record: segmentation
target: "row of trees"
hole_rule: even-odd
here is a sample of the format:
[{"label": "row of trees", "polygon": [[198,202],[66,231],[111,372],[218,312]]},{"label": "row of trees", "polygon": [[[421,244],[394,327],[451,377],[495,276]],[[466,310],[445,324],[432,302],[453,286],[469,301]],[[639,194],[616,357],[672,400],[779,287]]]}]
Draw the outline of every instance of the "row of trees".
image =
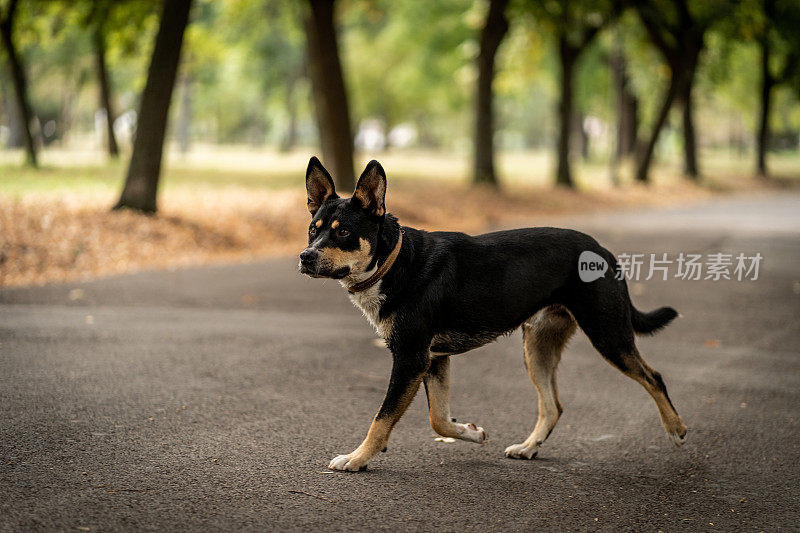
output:
[{"label": "row of trees", "polygon": [[[598,0],[547,2],[529,1],[520,3],[519,9],[532,15],[555,41],[560,70],[559,86],[556,184],[574,187],[570,163],[571,139],[575,119],[574,88],[576,67],[583,53],[603,29],[617,24],[617,31],[633,21],[620,19],[626,11],[633,11],[669,70],[669,82],[649,133],[645,138],[638,139],[637,101],[628,84],[628,63],[621,48],[617,46],[607,61],[616,78],[617,102],[617,155],[631,154],[635,157],[635,180],[647,183],[657,142],[675,102],[682,107],[682,128],[685,176],[695,180],[700,176],[694,112],[694,88],[707,33],[714,24],[726,26],[721,30],[733,39],[755,39],[761,48],[760,116],[757,143],[757,171],[760,176],[767,176],[766,158],[772,91],[779,84],[795,83],[800,96],[800,3],[795,0],[756,0],[740,2],[725,0],[690,1],[686,0]],[[477,96],[474,174],[475,181],[496,183],[493,162],[492,135],[491,81],[494,54],[508,28],[502,14],[508,2],[504,0],[492,0],[482,35]]]},{"label": "row of trees", "polygon": [[[41,36],[28,31],[28,35],[21,36],[18,28],[20,19],[25,18],[28,26],[34,26],[38,19],[57,19],[60,27],[76,27],[78,32],[86,35],[92,49],[85,51],[70,35],[65,39],[54,39],[46,53],[52,56],[50,61],[79,79],[85,75],[76,64],[75,58],[85,54],[91,56],[99,93],[99,108],[105,113],[105,130],[109,155],[116,158],[120,153],[114,129],[115,111],[111,74],[108,64],[108,37],[112,34],[126,54],[132,54],[138,44],[137,35],[141,33],[148,17],[158,13],[158,5],[152,1],[138,0],[116,3],[99,0],[88,0],[80,2],[47,2],[32,0],[9,0],[4,4],[0,1],[0,30],[3,44],[0,56],[6,56],[6,66],[0,65],[1,83],[9,79],[14,89],[10,91],[0,83],[0,88],[6,88],[4,96],[13,95],[13,102],[6,101],[6,118],[10,126],[11,144],[25,147],[27,164],[37,166],[39,144],[36,137],[41,137],[39,114],[35,113],[31,101],[27,65],[23,65],[23,55],[19,52],[21,42],[29,48],[39,48]],[[41,53],[35,56],[41,58]]]},{"label": "row of trees", "polygon": [[[669,82],[648,135],[639,140],[637,104],[628,84],[627,61],[621,48],[617,48],[607,62],[617,77],[618,154],[635,156],[635,180],[648,182],[656,145],[672,108],[678,102],[682,110],[682,128],[685,176],[695,180],[700,176],[694,112],[694,88],[707,33],[714,24],[721,25],[730,38],[755,39],[761,48],[760,119],[757,141],[757,169],[760,176],[767,176],[766,158],[772,90],[779,84],[795,83],[800,88],[800,31],[800,4],[795,0],[755,0],[751,1],[713,0],[694,2],[687,0],[612,0],[552,1],[522,0],[511,6],[517,19],[530,15],[554,41],[560,71],[559,84],[556,184],[574,187],[570,159],[575,120],[575,71],[582,55],[603,29],[633,23],[620,19],[626,11],[633,12],[669,70]],[[484,24],[480,36],[480,50],[476,60],[478,73],[475,95],[473,182],[496,185],[498,181],[495,169],[493,91],[496,53],[509,29],[509,0],[489,0]],[[341,146],[338,152],[324,149],[326,132],[338,139],[352,139],[347,118],[347,103],[338,60],[330,59],[328,75],[336,83],[326,95],[335,95],[341,117],[336,127],[321,128],[323,152],[339,171],[342,187],[352,186],[351,145]],[[315,21],[320,4],[324,4],[327,26],[332,28],[333,2],[311,0]],[[337,50],[335,36],[331,36],[328,50],[334,55]],[[309,33],[310,50],[314,50],[313,36]]]},{"label": "row of trees", "polygon": [[[732,41],[753,41],[760,48],[760,85],[760,105],[757,141],[757,170],[766,176],[766,153],[770,128],[770,109],[775,88],[782,85],[800,87],[800,0],[571,0],[451,0],[433,3],[365,0],[343,6],[365,16],[349,18],[348,24],[358,24],[367,39],[383,39],[371,14],[383,12],[406,20],[401,42],[392,43],[391,51],[414,47],[415,32],[436,31],[425,27],[424,22],[441,23],[449,17],[454,21],[413,68],[425,70],[434,62],[444,63],[445,77],[453,43],[449,36],[468,32],[458,20],[461,11],[478,8],[482,16],[477,35],[473,105],[473,181],[495,185],[496,82],[504,66],[495,61],[514,26],[525,26],[541,45],[553,51],[558,88],[555,183],[574,187],[571,157],[575,134],[582,136],[582,111],[576,97],[581,92],[580,68],[590,50],[612,74],[615,95],[616,159],[631,157],[635,162],[635,179],[647,182],[657,142],[674,106],[680,105],[685,175],[696,180],[700,174],[694,113],[697,76],[711,31]],[[59,11],[59,16],[70,15],[90,38],[110,155],[119,153],[114,133],[114,100],[106,56],[109,37],[123,42],[122,50],[135,48],[136,37],[158,12],[158,27],[147,76],[140,98],[137,130],[125,186],[117,206],[154,212],[166,125],[193,0],[165,0],[159,9],[149,0],[46,2],[39,0],[7,0],[0,4],[0,31],[28,164],[37,164],[36,122],[28,93],[27,71],[16,45],[15,23],[21,4]],[[355,95],[357,105],[367,102],[389,119],[412,112],[413,101],[399,111],[390,107],[403,99],[391,91],[405,90],[416,98],[446,99],[454,92],[445,79],[414,89],[415,77],[406,73],[407,88],[382,78],[393,77],[392,57],[363,58],[384,68],[371,81],[380,90],[366,91],[358,84],[354,93],[348,90],[341,54],[341,24],[337,19],[339,0],[309,0],[303,3],[256,0],[239,2],[230,15],[254,35],[248,43],[263,60],[263,78],[272,77],[272,87],[284,85],[284,105],[290,118],[285,145],[292,145],[297,134],[296,87],[301,79],[308,79],[323,157],[343,189],[352,189],[354,179],[351,101]],[[641,103],[655,100],[636,93],[632,51],[645,45],[657,52],[669,76],[656,111],[642,110]],[[188,98],[191,76],[202,76],[202,58],[183,57],[184,96]],[[197,0],[192,25],[200,26],[214,8],[212,3]],[[183,115],[178,125],[178,137],[186,136]],[[651,115],[650,128],[644,129],[642,115]],[[606,35],[604,47],[595,46],[601,33]],[[305,38],[297,39],[291,29],[296,26]]]}]

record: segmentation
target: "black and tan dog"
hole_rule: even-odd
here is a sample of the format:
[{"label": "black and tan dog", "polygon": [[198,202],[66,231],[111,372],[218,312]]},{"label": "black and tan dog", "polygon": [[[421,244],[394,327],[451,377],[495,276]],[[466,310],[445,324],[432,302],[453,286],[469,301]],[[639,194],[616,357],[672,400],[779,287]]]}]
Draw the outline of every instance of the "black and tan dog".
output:
[{"label": "black and tan dog", "polygon": [[[428,232],[402,226],[385,208],[386,175],[377,161],[368,163],[351,198],[339,198],[330,175],[316,158],[311,158],[307,171],[308,208],[313,217],[309,229],[309,245],[300,255],[300,271],[310,276],[337,279],[348,290],[351,299],[385,340],[393,356],[393,365],[387,393],[364,441],[351,453],[333,458],[330,469],[356,471],[364,468],[374,455],[387,447],[390,434],[423,382],[427,394],[431,426],[440,435],[478,443],[486,441],[486,431],[472,423],[460,424],[451,419],[449,407],[449,356],[477,348],[522,326],[525,366],[538,392],[538,419],[532,434],[522,443],[509,446],[505,451],[507,457],[532,459],[554,427],[562,411],[557,392],[555,373],[563,348],[578,326],[585,332],[598,352],[620,371],[641,384],[654,399],[667,434],[677,446],[683,443],[687,429],[671,403],[661,376],[640,357],[634,341],[634,333],[652,333],[668,324],[678,313],[666,307],[645,314],[633,308],[624,280],[615,279],[616,258],[589,236],[576,231],[552,228],[534,228],[504,231],[475,236],[452,232]],[[581,281],[578,269],[580,255],[587,250],[602,257],[612,267],[592,282]]]}]

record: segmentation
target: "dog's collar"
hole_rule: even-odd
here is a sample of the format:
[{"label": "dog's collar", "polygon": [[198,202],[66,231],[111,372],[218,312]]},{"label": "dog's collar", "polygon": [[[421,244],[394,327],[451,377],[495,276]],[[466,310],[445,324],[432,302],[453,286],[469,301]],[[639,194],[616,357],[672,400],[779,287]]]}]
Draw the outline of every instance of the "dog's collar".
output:
[{"label": "dog's collar", "polygon": [[401,228],[397,243],[392,251],[381,266],[368,278],[349,287],[348,290],[351,294],[364,291],[370,288],[380,281],[388,272],[390,270],[398,256],[401,248],[403,237],[403,232]]}]

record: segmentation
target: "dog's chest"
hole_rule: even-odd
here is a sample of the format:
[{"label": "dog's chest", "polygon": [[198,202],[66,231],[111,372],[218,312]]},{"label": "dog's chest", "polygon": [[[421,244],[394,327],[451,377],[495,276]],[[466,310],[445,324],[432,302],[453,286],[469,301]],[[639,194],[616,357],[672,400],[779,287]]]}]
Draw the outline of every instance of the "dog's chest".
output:
[{"label": "dog's chest", "polygon": [[392,322],[391,317],[386,318],[382,320],[379,317],[379,312],[385,296],[380,293],[380,282],[366,290],[361,292],[349,294],[350,299],[356,307],[360,309],[364,315],[380,336],[387,338],[391,332],[391,326]]}]

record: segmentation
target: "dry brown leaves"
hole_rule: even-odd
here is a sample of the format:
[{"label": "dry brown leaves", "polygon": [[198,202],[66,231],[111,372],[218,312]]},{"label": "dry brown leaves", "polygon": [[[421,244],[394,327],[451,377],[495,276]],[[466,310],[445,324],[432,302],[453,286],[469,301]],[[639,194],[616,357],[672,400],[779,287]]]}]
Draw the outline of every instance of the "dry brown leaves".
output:
[{"label": "dry brown leaves", "polygon": [[113,197],[83,194],[58,198],[50,196],[27,196],[18,200],[0,199],[0,285],[22,285],[90,278],[132,271],[241,260],[257,257],[290,253],[302,245],[305,222],[304,194],[283,191],[273,192],[226,191],[188,194],[180,192],[165,197],[160,215],[148,216],[129,211],[110,212]]},{"label": "dry brown leaves", "polygon": [[[159,216],[147,216],[128,211],[110,212],[114,198],[108,195],[84,193],[58,196],[39,194],[13,199],[0,197],[0,285],[9,286],[86,279],[147,269],[158,269],[219,262],[230,262],[297,253],[304,246],[308,217],[303,190],[210,189],[205,191],[166,190],[162,196]],[[444,229],[478,232],[489,226],[546,223],[547,216],[567,212],[586,212],[599,209],[632,205],[676,203],[708,196],[708,192],[688,186],[660,191],[632,188],[615,191],[583,193],[562,190],[509,188],[497,191],[450,183],[428,183],[417,181],[401,181],[392,185],[386,206],[405,224],[428,229]]]}]

